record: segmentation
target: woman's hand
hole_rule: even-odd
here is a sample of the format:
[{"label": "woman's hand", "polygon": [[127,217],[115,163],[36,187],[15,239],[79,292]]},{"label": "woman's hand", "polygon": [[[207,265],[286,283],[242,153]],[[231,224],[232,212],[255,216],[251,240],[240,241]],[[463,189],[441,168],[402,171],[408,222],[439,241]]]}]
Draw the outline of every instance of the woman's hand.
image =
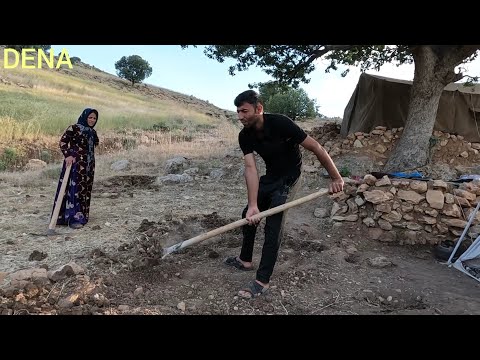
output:
[{"label": "woman's hand", "polygon": [[67,156],[69,157],[65,158],[65,161],[67,166],[70,165],[74,164],[75,162],[75,157],[71,156]]}]

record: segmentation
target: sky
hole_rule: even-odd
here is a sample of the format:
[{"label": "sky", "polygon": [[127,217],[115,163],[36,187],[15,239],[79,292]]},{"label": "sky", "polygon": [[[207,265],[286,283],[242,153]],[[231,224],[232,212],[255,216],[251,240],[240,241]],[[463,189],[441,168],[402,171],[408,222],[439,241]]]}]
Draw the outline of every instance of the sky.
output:
[{"label": "sky", "polygon": [[[56,55],[64,48],[68,53],[69,57],[79,57],[83,62],[96,67],[111,74],[116,75],[115,64],[122,56],[138,55],[148,62],[152,68],[152,75],[142,82],[153,85],[208,101],[216,106],[227,110],[236,111],[233,101],[236,96],[243,91],[249,89],[248,84],[268,81],[273,79],[259,68],[253,67],[246,71],[239,72],[233,77],[228,72],[229,66],[235,64],[235,60],[229,59],[222,63],[207,57],[203,52],[204,46],[199,45],[195,48],[191,46],[183,50],[180,45],[52,45],[53,50]],[[320,113],[328,117],[343,117],[344,110],[354,90],[360,75],[359,69],[351,67],[347,77],[341,77],[341,73],[347,67],[339,67],[338,70],[325,73],[327,62],[323,60],[316,60],[316,70],[309,75],[311,81],[307,84],[300,85],[307,93],[310,99],[315,99]],[[392,64],[385,64],[378,72],[370,69],[367,73],[406,80],[413,80],[414,65],[402,65],[398,67]],[[480,58],[469,64],[463,65],[469,75],[476,76],[480,75]]]}]

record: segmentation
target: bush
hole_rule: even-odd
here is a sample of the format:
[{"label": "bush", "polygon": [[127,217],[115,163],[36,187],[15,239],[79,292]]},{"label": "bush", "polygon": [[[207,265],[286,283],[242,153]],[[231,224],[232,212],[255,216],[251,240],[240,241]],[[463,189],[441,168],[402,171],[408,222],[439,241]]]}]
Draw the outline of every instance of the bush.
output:
[{"label": "bush", "polygon": [[52,160],[52,155],[49,150],[42,150],[40,153],[40,157],[39,155],[40,160],[45,161],[47,163],[51,162]]},{"label": "bush", "polygon": [[340,175],[343,177],[349,177],[351,175],[351,171],[348,169],[349,168],[345,166],[340,169],[339,170]]},{"label": "bush", "polygon": [[59,179],[59,178],[61,174],[62,166],[58,166],[54,167],[42,170],[41,175],[42,178],[51,179]]},{"label": "bush", "polygon": [[283,114],[289,117],[293,120],[300,120],[308,118],[312,118],[316,116],[318,107],[315,102],[316,101],[309,98],[305,90],[281,87],[275,85],[271,83],[268,83],[260,86],[260,96],[263,100],[264,106],[266,112]]},{"label": "bush", "polygon": [[15,166],[20,156],[18,152],[15,148],[13,148],[7,147],[9,148],[5,148],[3,153],[0,157],[0,162],[2,162],[4,167],[7,168]]}]

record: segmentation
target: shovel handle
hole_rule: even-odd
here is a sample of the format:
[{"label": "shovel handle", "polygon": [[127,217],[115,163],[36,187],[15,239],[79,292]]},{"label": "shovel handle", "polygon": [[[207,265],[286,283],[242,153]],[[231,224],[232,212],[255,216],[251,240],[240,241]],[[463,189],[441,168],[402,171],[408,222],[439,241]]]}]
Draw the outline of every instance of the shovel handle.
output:
[{"label": "shovel handle", "polygon": [[[244,217],[243,219],[234,222],[223,226],[192,238],[181,242],[164,249],[162,258],[173,252],[174,252],[191,245],[242,226],[243,226],[249,223]],[[317,192],[295,200],[286,203],[278,206],[259,213],[253,216],[252,219],[261,219],[286,210],[317,198],[324,195],[328,194],[328,189],[322,189]]]},{"label": "shovel handle", "polygon": [[71,169],[72,165],[70,163],[66,168],[62,181],[62,184],[56,201],[55,204],[54,210],[52,214],[49,226],[49,230],[54,230],[57,220],[65,191],[68,182]]}]

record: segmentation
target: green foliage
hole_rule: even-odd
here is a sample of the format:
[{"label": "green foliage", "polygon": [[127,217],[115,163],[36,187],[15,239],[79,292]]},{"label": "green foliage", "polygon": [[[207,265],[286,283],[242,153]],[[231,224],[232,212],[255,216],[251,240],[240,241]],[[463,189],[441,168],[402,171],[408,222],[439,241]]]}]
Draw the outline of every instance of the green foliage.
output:
[{"label": "green foliage", "polygon": [[133,87],[134,83],[139,83],[152,74],[152,69],[147,61],[143,59],[137,55],[132,55],[127,57],[123,56],[120,60],[115,63],[115,67],[117,71],[117,75],[122,78],[131,81]]},{"label": "green foliage", "polygon": [[71,57],[70,60],[72,64],[72,65],[78,63],[82,62],[80,61],[82,60],[78,57]]},{"label": "green foliage", "polygon": [[[55,92],[45,91],[23,91],[13,87],[0,88],[0,142],[15,139],[35,139],[42,135],[49,135],[60,136],[71,122],[75,122],[87,103],[94,103],[101,111],[101,120],[96,127],[102,134],[105,130],[130,129],[136,128],[149,130],[156,124],[165,124],[165,129],[170,130],[180,124],[179,117],[187,119],[183,126],[189,125],[196,128],[208,122],[215,126],[222,122],[192,109],[186,109],[179,104],[172,104],[155,98],[129,93],[122,93],[117,90],[105,87],[97,82],[83,81],[56,73],[42,70],[42,73],[52,74],[52,79],[43,79],[33,78],[30,72],[23,71],[22,75],[31,77],[14,78],[19,82],[24,83],[29,79],[34,79],[34,84],[41,84],[43,88],[53,88]],[[59,91],[63,96],[58,96]]]},{"label": "green foliage", "polygon": [[351,174],[351,172],[349,168],[345,166],[343,166],[343,167],[339,169],[339,172],[342,177],[349,177]]},{"label": "green foliage", "polygon": [[4,152],[2,156],[2,159],[6,162],[10,164],[13,164],[17,158],[18,157],[17,150],[14,148],[5,148]]},{"label": "green foliage", "polygon": [[41,151],[39,155],[39,159],[48,163],[52,161],[53,157],[49,150],[45,149]]},{"label": "green foliage", "polygon": [[138,144],[137,143],[136,139],[131,137],[126,137],[121,139],[122,143],[122,148],[128,150],[132,149],[136,149]]},{"label": "green foliage", "polygon": [[8,147],[4,149],[3,153],[0,157],[0,170],[5,170],[8,168],[15,166],[21,155],[17,150],[17,149],[10,147]]},{"label": "green foliage", "polygon": [[163,131],[165,132],[170,131],[170,126],[164,122],[159,122],[161,123],[153,124],[152,129],[152,130],[157,131]]},{"label": "green foliage", "polygon": [[289,87],[279,86],[274,83],[268,83],[260,85],[259,90],[260,96],[264,103],[264,107],[266,112],[283,114],[288,116],[293,120],[316,117],[318,106],[316,106],[315,101],[309,98],[305,90],[301,89],[296,89]]},{"label": "green foliage", "polygon": [[[233,75],[238,72],[247,70],[251,66],[256,66],[261,68],[281,84],[292,85],[295,89],[302,83],[307,83],[311,80],[306,76],[315,70],[315,60],[322,58],[330,62],[324,71],[337,70],[338,65],[357,66],[362,72],[371,69],[379,70],[384,63],[392,63],[398,66],[402,64],[409,64],[414,62],[413,54],[417,45],[211,45],[206,47],[204,52],[207,57],[223,63],[228,57],[237,60],[236,64],[229,67],[229,73]],[[466,45],[430,45],[432,49],[437,55],[441,59],[453,52],[460,53],[465,50]],[[477,57],[478,51],[471,55],[467,50],[463,59],[462,64],[470,62]],[[343,77],[348,74],[348,69],[341,73]],[[189,47],[183,44],[182,48]]]},{"label": "green foliage", "polygon": [[279,93],[283,93],[287,91],[290,87],[271,81],[273,82],[270,82],[258,84],[258,88],[260,96],[264,103],[265,104],[270,98]]}]

